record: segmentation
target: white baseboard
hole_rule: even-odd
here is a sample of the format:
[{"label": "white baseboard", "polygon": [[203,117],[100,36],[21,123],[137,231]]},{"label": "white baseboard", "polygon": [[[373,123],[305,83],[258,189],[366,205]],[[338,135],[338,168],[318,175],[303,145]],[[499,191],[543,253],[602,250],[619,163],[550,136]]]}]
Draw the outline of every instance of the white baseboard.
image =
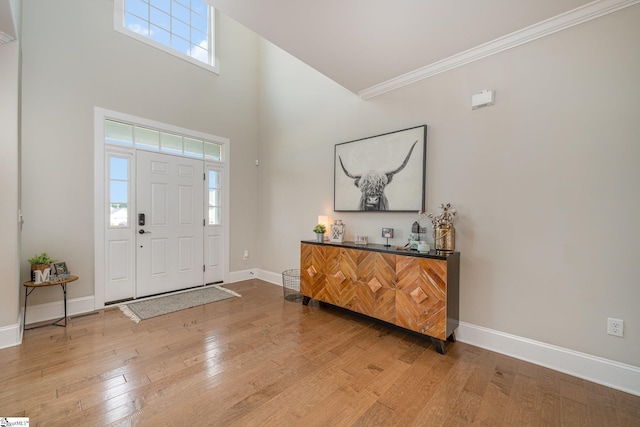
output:
[{"label": "white baseboard", "polygon": [[282,274],[270,272],[265,270],[259,269],[251,269],[247,270],[243,270],[230,273],[229,282],[226,283],[233,283],[257,278],[264,281],[281,286],[282,286]]},{"label": "white baseboard", "polygon": [[460,321],[456,334],[456,339],[462,342],[533,363],[542,366],[593,382],[638,396],[640,396],[640,367],[626,364],[533,340],[470,324]]},{"label": "white baseboard", "polygon": [[283,286],[282,282],[283,278],[282,274],[270,272],[265,270],[258,269],[257,271],[256,269],[257,277],[260,279],[276,285]]},{"label": "white baseboard", "polygon": [[[48,303],[27,306],[26,317],[26,325],[41,322],[53,320],[64,316],[64,306],[63,301],[57,301]],[[94,296],[67,299],[67,315],[70,316],[86,313],[94,311],[95,307]]]},{"label": "white baseboard", "polygon": [[256,273],[253,269],[249,269],[247,270],[243,270],[229,273],[229,281],[225,283],[233,283],[248,280],[253,279],[257,277]]},{"label": "white baseboard", "polygon": [[[58,301],[54,302],[27,306],[25,325],[41,322],[54,320],[64,316],[64,305],[63,301]],[[15,346],[21,344],[22,340],[23,330],[24,307],[21,307],[16,324],[0,327],[0,349]],[[67,300],[67,315],[70,316],[94,311],[94,296],[83,297]]]},{"label": "white baseboard", "polygon": [[21,309],[19,313],[19,317],[16,323],[12,325],[8,325],[0,328],[0,349],[11,347],[21,344],[22,340],[22,329],[23,309]]}]

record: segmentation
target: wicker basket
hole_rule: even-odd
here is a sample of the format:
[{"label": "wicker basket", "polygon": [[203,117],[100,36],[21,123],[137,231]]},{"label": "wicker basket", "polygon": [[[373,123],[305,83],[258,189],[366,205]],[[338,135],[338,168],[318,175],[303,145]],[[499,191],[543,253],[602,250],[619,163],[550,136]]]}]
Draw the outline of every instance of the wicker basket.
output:
[{"label": "wicker basket", "polygon": [[31,265],[31,281],[35,281],[35,271],[38,270],[43,271],[48,268],[52,267],[51,266],[50,264],[34,264],[36,265]]}]

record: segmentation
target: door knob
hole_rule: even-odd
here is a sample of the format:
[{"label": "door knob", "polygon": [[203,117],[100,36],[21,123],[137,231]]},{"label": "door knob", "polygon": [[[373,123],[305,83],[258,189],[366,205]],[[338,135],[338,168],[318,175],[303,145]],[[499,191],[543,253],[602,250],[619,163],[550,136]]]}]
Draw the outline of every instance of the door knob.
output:
[{"label": "door knob", "polygon": [[139,232],[139,234],[150,234],[152,233],[144,230],[145,229],[141,229],[137,232]]}]

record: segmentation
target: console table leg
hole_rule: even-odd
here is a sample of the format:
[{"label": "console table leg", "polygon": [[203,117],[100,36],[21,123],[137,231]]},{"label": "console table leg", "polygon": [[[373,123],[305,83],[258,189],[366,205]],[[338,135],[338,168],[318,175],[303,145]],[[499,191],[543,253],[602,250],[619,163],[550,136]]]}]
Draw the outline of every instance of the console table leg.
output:
[{"label": "console table leg", "polygon": [[308,305],[311,298],[306,296],[303,296],[303,302],[302,302],[304,306]]},{"label": "console table leg", "polygon": [[445,341],[441,340],[437,340],[436,344],[436,348],[437,352],[443,355],[445,354]]},{"label": "console table leg", "polygon": [[447,341],[452,342],[456,342],[455,333],[456,332],[452,332],[450,336],[447,339]]},{"label": "console table leg", "polygon": [[68,326],[67,325],[67,298],[66,283],[61,285],[63,289],[64,303],[64,327]]}]

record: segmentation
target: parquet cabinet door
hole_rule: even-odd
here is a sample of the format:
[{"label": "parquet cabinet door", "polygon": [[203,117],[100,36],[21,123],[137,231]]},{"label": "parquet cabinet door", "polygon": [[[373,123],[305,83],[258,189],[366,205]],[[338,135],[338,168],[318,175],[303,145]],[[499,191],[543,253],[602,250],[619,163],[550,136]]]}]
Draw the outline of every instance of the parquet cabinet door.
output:
[{"label": "parquet cabinet door", "polygon": [[301,268],[300,272],[301,276],[300,281],[301,293],[306,296],[324,301],[325,287],[326,282],[325,277],[325,251],[326,247],[317,245],[301,244]]},{"label": "parquet cabinet door", "polygon": [[395,323],[396,313],[396,290],[395,255],[369,251],[358,251],[357,266],[356,298],[353,310],[388,322]]},{"label": "parquet cabinet door", "polygon": [[396,256],[397,291],[395,304],[396,312],[396,325],[401,326],[442,340],[446,340],[447,304],[447,262],[443,260],[402,256]]},{"label": "parquet cabinet door", "polygon": [[326,283],[323,301],[345,308],[352,309],[355,299],[355,286],[357,259],[358,250],[331,247],[327,247],[325,253]]}]

